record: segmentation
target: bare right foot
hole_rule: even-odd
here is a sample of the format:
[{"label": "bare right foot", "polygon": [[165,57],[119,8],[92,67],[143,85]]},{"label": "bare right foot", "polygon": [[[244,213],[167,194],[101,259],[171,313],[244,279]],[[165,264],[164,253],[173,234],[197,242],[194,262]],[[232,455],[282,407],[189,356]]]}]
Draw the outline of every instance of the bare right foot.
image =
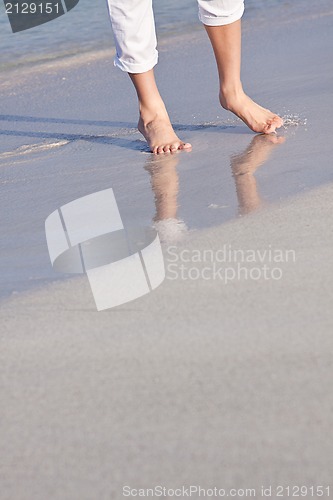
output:
[{"label": "bare right foot", "polygon": [[237,116],[252,130],[257,133],[269,134],[275,131],[283,125],[283,121],[282,118],[254,102],[251,98],[246,95],[242,89],[237,92],[223,92],[221,89],[220,96],[220,102],[223,108],[232,112]]},{"label": "bare right foot", "polygon": [[179,150],[191,149],[191,144],[182,142],[175,133],[166,110],[162,110],[158,112],[149,112],[141,109],[138,125],[138,129],[142,135],[143,135],[147,142],[151,152],[155,154],[168,153],[173,153]]}]

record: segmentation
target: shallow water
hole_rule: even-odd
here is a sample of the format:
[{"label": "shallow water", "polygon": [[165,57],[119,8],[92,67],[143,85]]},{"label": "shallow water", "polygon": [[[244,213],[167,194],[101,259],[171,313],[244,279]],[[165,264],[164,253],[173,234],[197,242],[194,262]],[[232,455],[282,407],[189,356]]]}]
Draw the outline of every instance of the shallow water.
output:
[{"label": "shallow water", "polygon": [[[20,65],[29,64],[45,59],[60,57],[72,54],[81,53],[87,50],[103,49],[113,45],[111,29],[105,0],[80,0],[79,4],[69,13],[53,21],[23,32],[12,33],[5,11],[3,2],[0,3],[0,45],[1,49],[0,66],[2,70]],[[181,4],[178,0],[154,0],[154,5],[158,35],[163,36],[169,34],[181,33],[199,25],[197,14],[197,5],[195,0],[182,0]],[[305,0],[295,0],[291,3],[286,0],[246,0],[246,16],[247,20],[253,16],[260,20],[272,15],[278,18],[285,15],[290,16],[305,12],[309,3]],[[318,8],[330,6],[329,0],[318,0]]]}]

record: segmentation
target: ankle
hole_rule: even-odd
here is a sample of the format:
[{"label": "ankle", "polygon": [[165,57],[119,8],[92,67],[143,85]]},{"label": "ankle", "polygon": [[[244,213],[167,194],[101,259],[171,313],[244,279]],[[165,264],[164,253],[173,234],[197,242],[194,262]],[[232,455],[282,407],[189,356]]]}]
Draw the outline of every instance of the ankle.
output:
[{"label": "ankle", "polygon": [[139,103],[139,107],[140,119],[146,124],[158,118],[164,118],[168,116],[165,106],[162,100],[161,101],[151,102],[147,104]]},{"label": "ankle", "polygon": [[221,86],[220,91],[220,98],[221,104],[224,108],[229,109],[233,106],[234,103],[242,97],[244,96],[244,91],[242,87],[241,83],[237,84],[238,85]]}]

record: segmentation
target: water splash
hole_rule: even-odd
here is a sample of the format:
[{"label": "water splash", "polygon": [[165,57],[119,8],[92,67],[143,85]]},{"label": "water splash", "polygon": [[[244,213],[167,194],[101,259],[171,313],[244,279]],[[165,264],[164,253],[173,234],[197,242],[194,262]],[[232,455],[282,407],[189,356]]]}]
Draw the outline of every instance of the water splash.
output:
[{"label": "water splash", "polygon": [[307,124],[307,119],[295,114],[289,114],[282,116],[282,118],[284,122],[283,127],[284,129],[288,129],[290,127],[306,126]]}]

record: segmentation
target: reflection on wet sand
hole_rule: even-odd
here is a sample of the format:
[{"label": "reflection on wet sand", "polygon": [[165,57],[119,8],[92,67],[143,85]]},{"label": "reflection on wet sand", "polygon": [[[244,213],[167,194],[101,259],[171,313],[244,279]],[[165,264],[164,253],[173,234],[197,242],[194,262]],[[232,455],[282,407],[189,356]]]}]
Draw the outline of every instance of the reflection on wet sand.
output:
[{"label": "reflection on wet sand", "polygon": [[232,174],[234,178],[239,206],[239,215],[245,215],[259,208],[262,203],[254,174],[258,168],[264,164],[269,158],[274,148],[285,141],[285,137],[273,135],[256,135],[252,140],[249,146],[242,153],[231,156],[231,164]]},{"label": "reflection on wet sand", "polygon": [[177,171],[177,166],[179,162],[179,153],[149,158],[144,168],[150,173],[151,179],[151,184],[155,199],[156,213],[154,219],[154,226],[159,234],[161,241],[170,242],[179,240],[183,234],[188,230],[183,220],[177,218],[178,203],[177,200],[179,189],[179,177]]},{"label": "reflection on wet sand", "polygon": [[[177,217],[178,206],[179,180],[177,166],[182,155],[178,153],[155,157],[151,155],[148,159],[145,166],[150,175],[151,184],[155,199],[156,213],[153,219],[155,227],[159,234],[161,241],[170,243],[179,240],[188,230],[185,223]],[[248,146],[243,152],[231,156],[230,160],[232,173],[235,183],[240,215],[245,215],[259,208],[262,204],[254,174],[258,168],[268,160],[275,147],[285,141],[285,137],[274,135],[256,135]]]}]

